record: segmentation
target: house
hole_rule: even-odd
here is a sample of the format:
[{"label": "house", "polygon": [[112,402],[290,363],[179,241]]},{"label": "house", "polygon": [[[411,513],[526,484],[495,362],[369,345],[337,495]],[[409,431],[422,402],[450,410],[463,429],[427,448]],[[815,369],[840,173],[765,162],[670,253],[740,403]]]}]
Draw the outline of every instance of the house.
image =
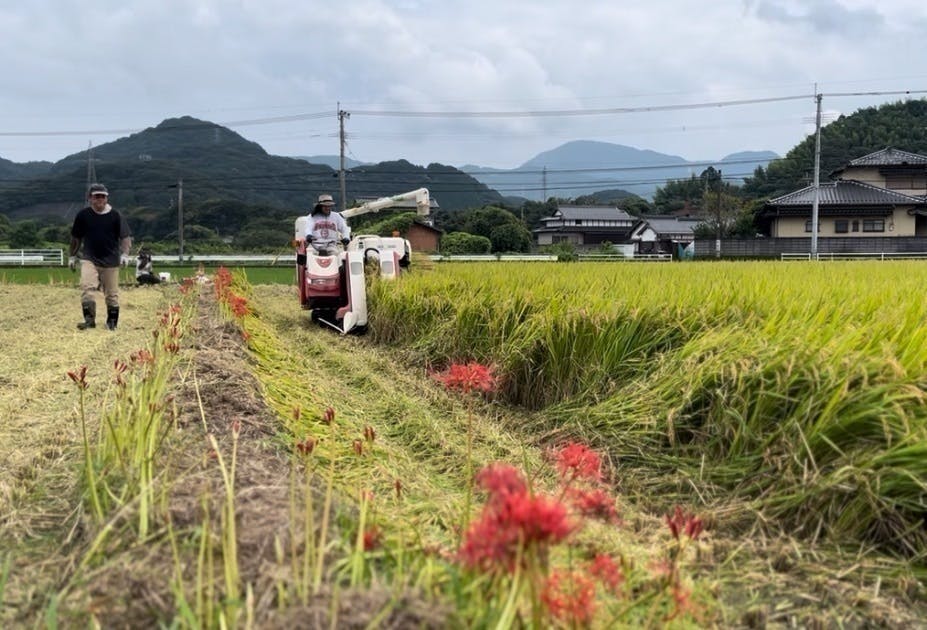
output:
[{"label": "house", "polygon": [[[902,237],[927,236],[927,156],[891,148],[887,148],[853,160],[830,175],[835,180],[818,185],[818,236],[823,237]],[[773,237],[807,237],[811,235],[814,186],[808,187],[767,201],[760,216]]]},{"label": "house", "polygon": [[[400,235],[408,240],[414,252],[435,253],[439,252],[440,239],[444,231],[434,227],[423,217],[418,217],[413,222],[406,233]],[[400,212],[415,211],[417,208],[415,200],[403,200],[396,203],[388,209],[393,212]],[[354,203],[358,205],[379,199],[381,197],[363,196],[354,198]],[[434,212],[440,206],[434,197],[429,197],[430,212]]]},{"label": "house", "polygon": [[696,226],[704,222],[702,218],[690,217],[685,217],[666,215],[644,215],[635,223],[630,236],[630,240],[635,243],[635,254],[671,254],[677,257],[680,247],[685,247],[694,241],[694,230]]},{"label": "house", "polygon": [[420,221],[416,220],[410,226],[407,232],[403,235],[409,242],[414,252],[433,253],[439,253],[440,240],[443,232],[439,229]]},{"label": "house", "polygon": [[614,206],[587,206],[559,205],[553,216],[541,218],[542,227],[533,230],[539,246],[545,246],[563,243],[570,244],[579,249],[590,249],[599,247],[603,242],[609,242],[614,244],[627,242],[636,219],[624,211]]}]

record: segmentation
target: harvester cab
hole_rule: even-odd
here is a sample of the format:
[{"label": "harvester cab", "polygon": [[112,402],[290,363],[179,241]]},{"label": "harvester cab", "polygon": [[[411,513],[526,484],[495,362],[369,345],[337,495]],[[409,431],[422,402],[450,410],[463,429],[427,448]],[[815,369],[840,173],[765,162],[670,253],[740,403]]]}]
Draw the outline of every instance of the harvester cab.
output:
[{"label": "harvester cab", "polygon": [[[312,319],[325,324],[344,334],[351,332],[362,332],[367,328],[366,268],[375,268],[382,279],[394,279],[411,264],[411,247],[408,240],[398,236],[384,237],[366,234],[355,235],[343,249],[316,248],[307,239],[308,216],[297,218],[295,225],[296,265],[298,290],[301,307],[312,312]],[[426,217],[430,212],[430,196],[426,187],[405,193],[377,199],[346,210],[340,214],[345,219],[381,210],[414,200],[417,213]]]}]

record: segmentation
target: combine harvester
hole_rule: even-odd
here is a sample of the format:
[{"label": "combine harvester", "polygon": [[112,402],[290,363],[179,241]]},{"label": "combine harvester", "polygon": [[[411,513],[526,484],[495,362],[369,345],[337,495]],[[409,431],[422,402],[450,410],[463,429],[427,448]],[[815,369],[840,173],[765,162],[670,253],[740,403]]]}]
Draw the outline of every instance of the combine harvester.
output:
[{"label": "combine harvester", "polygon": [[[368,264],[378,266],[380,278],[394,279],[411,263],[411,247],[409,241],[401,237],[385,237],[363,234],[354,236],[343,250],[332,253],[320,251],[307,241],[305,233],[310,219],[304,216],[297,219],[295,225],[296,261],[298,290],[301,307],[312,312],[312,319],[328,325],[342,333],[365,331],[367,326],[367,309],[365,268]],[[409,201],[415,201],[418,216],[428,216],[430,212],[430,195],[425,187],[413,191],[393,196],[380,198],[346,210],[340,214],[345,219],[382,210]]]}]

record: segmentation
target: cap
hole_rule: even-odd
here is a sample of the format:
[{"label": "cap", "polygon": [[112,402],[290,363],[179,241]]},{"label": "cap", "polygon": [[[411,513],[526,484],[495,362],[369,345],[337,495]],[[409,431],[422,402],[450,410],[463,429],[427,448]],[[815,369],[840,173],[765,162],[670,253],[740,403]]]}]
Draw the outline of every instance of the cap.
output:
[{"label": "cap", "polygon": [[88,195],[101,194],[108,196],[108,192],[106,186],[99,183],[95,183],[90,185]]},{"label": "cap", "polygon": [[333,197],[329,194],[321,194],[318,198],[317,205],[334,205]]}]

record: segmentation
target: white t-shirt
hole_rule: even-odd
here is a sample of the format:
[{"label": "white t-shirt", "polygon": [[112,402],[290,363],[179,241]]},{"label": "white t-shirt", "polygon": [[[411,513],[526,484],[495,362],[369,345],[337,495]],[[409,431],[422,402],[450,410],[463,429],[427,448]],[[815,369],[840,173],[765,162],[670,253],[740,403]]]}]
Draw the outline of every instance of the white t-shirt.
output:
[{"label": "white t-shirt", "polygon": [[310,237],[315,245],[331,245],[339,242],[343,239],[350,239],[350,229],[343,217],[338,212],[331,212],[327,215],[320,212],[309,216],[306,231],[307,241]]}]

